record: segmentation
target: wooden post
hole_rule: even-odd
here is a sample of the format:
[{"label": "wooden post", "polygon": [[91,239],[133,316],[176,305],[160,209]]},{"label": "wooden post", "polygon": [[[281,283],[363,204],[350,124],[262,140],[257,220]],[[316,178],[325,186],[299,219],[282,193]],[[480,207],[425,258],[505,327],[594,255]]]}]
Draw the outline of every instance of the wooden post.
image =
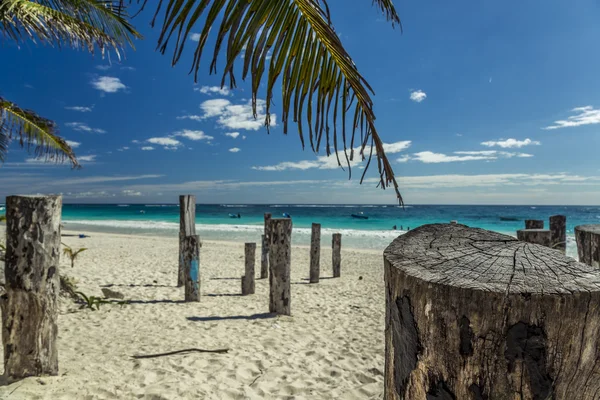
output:
[{"label": "wooden post", "polygon": [[249,295],[255,293],[255,263],[256,243],[245,243],[245,274],[242,278],[242,295]]},{"label": "wooden post", "polygon": [[341,277],[341,239],[342,237],[341,233],[335,233],[332,237],[332,257],[333,277]]},{"label": "wooden post", "polygon": [[0,305],[2,309],[2,338],[4,353],[4,372],[9,381],[17,380],[30,376],[58,375],[57,338],[58,334],[57,321],[58,316],[57,303],[60,286],[59,276],[60,230],[62,196],[9,196],[6,200],[6,229],[5,286],[6,292],[0,299]]},{"label": "wooden post", "polygon": [[386,301],[384,399],[395,400],[455,399],[459,400],[558,399],[596,400],[600,391],[600,379],[592,378],[600,367],[600,330],[597,323],[600,317],[600,270],[578,262],[546,247],[525,243],[509,236],[461,225],[437,224],[422,226],[396,239],[384,252],[384,268]]},{"label": "wooden post", "polygon": [[270,234],[270,245],[269,254],[270,274],[269,278],[270,288],[270,298],[269,309],[271,313],[286,315],[291,315],[290,276],[292,219],[271,219],[269,232]]},{"label": "wooden post", "polygon": [[575,227],[575,235],[578,251],[579,261],[593,267],[600,268],[600,224],[591,224],[589,225],[581,225]]},{"label": "wooden post", "polygon": [[321,224],[314,223],[312,224],[311,239],[310,262],[310,268],[309,283],[318,283],[320,275],[320,252],[321,230]]},{"label": "wooden post", "polygon": [[562,215],[554,215],[556,216],[551,216],[549,220],[550,224],[551,238],[551,247],[564,253],[566,253],[566,216]]},{"label": "wooden post", "polygon": [[184,273],[185,296],[184,298],[186,302],[195,302],[200,301],[200,255],[199,250],[201,246],[199,236],[194,235],[184,237],[182,248],[183,253]]},{"label": "wooden post", "polygon": [[261,264],[260,279],[265,279],[269,277],[268,270],[269,262],[268,258],[269,258],[268,244],[265,233],[261,236]]},{"label": "wooden post", "polygon": [[544,221],[542,220],[525,220],[525,229],[544,229]]},{"label": "wooden post", "polygon": [[538,244],[547,247],[551,247],[551,234],[550,230],[538,229],[526,229],[522,230],[517,230],[517,239],[529,243]]},{"label": "wooden post", "polygon": [[179,258],[178,281],[177,286],[180,287],[185,284],[185,269],[183,257],[184,252],[183,249],[183,244],[186,237],[196,235],[195,225],[196,209],[196,197],[193,195],[179,195],[180,215],[179,246]]}]

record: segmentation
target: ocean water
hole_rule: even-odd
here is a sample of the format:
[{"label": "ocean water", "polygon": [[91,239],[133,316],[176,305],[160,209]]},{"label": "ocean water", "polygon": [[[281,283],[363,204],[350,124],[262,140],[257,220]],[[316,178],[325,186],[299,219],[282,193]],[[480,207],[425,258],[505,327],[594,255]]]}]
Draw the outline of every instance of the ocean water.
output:
[{"label": "ocean water", "polygon": [[[309,245],[312,222],[322,223],[322,245],[327,245],[329,236],[337,231],[343,234],[343,247],[382,250],[394,239],[408,229],[413,229],[423,224],[454,221],[470,226],[482,228],[516,236],[516,230],[523,228],[525,219],[541,219],[547,222],[550,215],[562,214],[567,216],[568,254],[575,257],[576,251],[573,230],[576,225],[600,223],[600,206],[480,206],[458,205],[415,205],[402,208],[395,205],[297,205],[281,204],[259,205],[238,205],[232,204],[210,205],[199,204],[197,208],[197,231],[202,239],[240,241],[254,241],[259,243],[263,228],[263,217],[265,212],[271,212],[274,218],[282,217],[284,212],[292,216],[293,224],[293,239],[294,244]],[[116,204],[112,205],[63,205],[63,221],[67,229],[73,230],[169,236],[177,237],[179,226],[179,206],[171,204]],[[368,219],[351,218],[351,214],[363,213]],[[239,214],[241,218],[230,218],[229,214]],[[391,229],[396,224],[397,230]]]}]

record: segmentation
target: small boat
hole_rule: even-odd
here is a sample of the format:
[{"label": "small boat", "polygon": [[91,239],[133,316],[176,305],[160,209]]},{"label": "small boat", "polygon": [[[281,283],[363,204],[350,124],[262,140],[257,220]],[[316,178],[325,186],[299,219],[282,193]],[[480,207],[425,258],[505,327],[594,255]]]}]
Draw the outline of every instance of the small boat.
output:
[{"label": "small boat", "polygon": [[291,215],[287,213],[284,213],[282,214],[284,218],[291,218]]},{"label": "small boat", "polygon": [[145,214],[146,213],[145,210],[140,210],[140,211],[141,214]]},{"label": "small boat", "polygon": [[239,214],[235,214],[229,213],[229,217],[232,218],[241,218],[241,215]]},{"label": "small boat", "polygon": [[515,217],[500,217],[500,220],[503,221],[520,221],[520,219]]},{"label": "small boat", "polygon": [[361,212],[358,214],[351,214],[351,217],[359,219],[368,219],[369,217],[365,215]]}]

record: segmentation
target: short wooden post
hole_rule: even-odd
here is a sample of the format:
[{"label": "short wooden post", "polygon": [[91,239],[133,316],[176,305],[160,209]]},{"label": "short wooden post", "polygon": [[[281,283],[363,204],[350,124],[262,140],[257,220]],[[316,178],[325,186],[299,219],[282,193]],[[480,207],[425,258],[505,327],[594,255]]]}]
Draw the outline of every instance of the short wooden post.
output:
[{"label": "short wooden post", "polygon": [[551,247],[551,234],[550,230],[538,229],[526,229],[522,230],[517,230],[517,236],[518,240],[523,241],[529,243],[538,244],[547,247]]},{"label": "short wooden post", "polygon": [[242,278],[241,283],[242,291],[242,295],[249,295],[255,293],[255,263],[256,243],[245,243],[245,274]]},{"label": "short wooden post", "polygon": [[30,376],[58,375],[58,365],[57,338],[58,334],[57,320],[58,316],[57,303],[60,285],[59,279],[60,229],[62,196],[9,196],[6,200],[6,231],[5,284],[6,293],[0,298],[0,305],[2,309],[2,338],[4,353],[4,373],[10,382]]},{"label": "short wooden post", "polygon": [[341,240],[342,236],[341,233],[335,233],[332,237],[332,259],[333,277],[341,277]]},{"label": "short wooden post", "polygon": [[551,247],[564,253],[566,253],[566,216],[562,215],[555,215],[550,217],[549,222],[550,222],[551,240]]},{"label": "short wooden post", "polygon": [[269,280],[270,286],[270,296],[269,309],[271,313],[286,315],[291,315],[290,275],[292,219],[271,219],[269,232],[270,234],[270,244],[269,255],[270,273]]},{"label": "short wooden post", "polygon": [[264,279],[268,278],[268,270],[269,262],[268,258],[269,256],[267,239],[265,234],[261,235],[261,264],[260,279]]},{"label": "short wooden post", "polygon": [[310,260],[310,264],[309,283],[318,283],[320,275],[320,252],[321,230],[321,224],[313,223],[312,225],[311,238]]},{"label": "short wooden post", "polygon": [[542,220],[525,220],[525,229],[544,229],[544,221]]},{"label": "short wooden post", "polygon": [[186,302],[196,302],[200,301],[200,272],[199,268],[200,264],[200,256],[199,252],[200,244],[199,236],[195,235],[191,235],[184,238],[182,248],[183,253],[184,273],[185,296],[184,298]]},{"label": "short wooden post", "polygon": [[185,284],[185,269],[183,257],[183,244],[186,237],[195,235],[196,197],[193,195],[180,195],[179,199],[180,211],[179,249],[179,258],[178,281],[177,286],[180,287]]},{"label": "short wooden post", "polygon": [[575,227],[575,235],[578,251],[579,261],[593,267],[600,267],[600,224],[591,224],[589,225],[581,225]]}]

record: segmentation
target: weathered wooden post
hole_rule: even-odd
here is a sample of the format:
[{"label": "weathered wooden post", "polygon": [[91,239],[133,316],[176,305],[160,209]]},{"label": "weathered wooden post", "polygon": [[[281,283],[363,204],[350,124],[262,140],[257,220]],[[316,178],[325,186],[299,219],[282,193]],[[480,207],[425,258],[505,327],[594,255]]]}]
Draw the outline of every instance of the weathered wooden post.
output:
[{"label": "weathered wooden post", "polygon": [[544,229],[544,221],[542,220],[525,220],[525,229]]},{"label": "weathered wooden post", "polygon": [[270,241],[269,256],[270,274],[269,278],[270,288],[270,298],[269,309],[271,313],[286,315],[291,315],[290,271],[291,259],[291,245],[292,223],[291,219],[286,218],[284,219],[270,219]]},{"label": "weathered wooden post", "polygon": [[526,229],[522,230],[517,230],[517,239],[529,243],[538,244],[547,247],[551,247],[551,231],[542,229]]},{"label": "weathered wooden post", "polygon": [[332,237],[332,259],[333,277],[341,277],[341,240],[342,236],[341,233],[335,233]]},{"label": "weathered wooden post", "polygon": [[180,195],[179,199],[180,213],[179,247],[179,258],[178,281],[177,286],[180,287],[185,284],[185,270],[183,256],[183,244],[186,237],[196,235],[195,226],[196,202],[196,197],[193,195]]},{"label": "weathered wooden post", "polygon": [[579,261],[593,267],[600,267],[600,224],[591,224],[589,225],[581,225],[575,227],[575,235],[578,251]]},{"label": "weathered wooden post", "polygon": [[242,278],[241,283],[242,291],[242,295],[249,295],[255,293],[255,263],[256,243],[245,243],[245,274]]},{"label": "weathered wooden post", "polygon": [[310,260],[310,264],[309,283],[318,283],[320,275],[320,252],[321,230],[321,224],[313,223],[312,225],[311,238]]},{"label": "weathered wooden post", "polygon": [[265,233],[261,236],[261,264],[260,279],[263,279],[268,278],[268,268],[269,264],[268,257],[269,252],[268,251],[268,244]]},{"label": "weathered wooden post", "polygon": [[6,222],[5,293],[0,299],[0,304],[2,311],[2,338],[4,353],[4,368],[5,376],[10,382],[30,376],[58,375],[57,338],[58,334],[57,321],[58,315],[57,302],[60,285],[59,281],[60,229],[62,196],[8,196],[6,200]]},{"label": "weathered wooden post", "polygon": [[185,296],[184,298],[186,302],[196,302],[200,301],[200,272],[199,268],[200,264],[200,255],[199,251],[201,246],[199,236],[193,235],[184,237],[182,247],[183,254],[184,274]]},{"label": "weathered wooden post", "polygon": [[492,399],[497,400],[527,399],[596,400],[600,391],[600,379],[590,378],[600,369],[600,330],[598,324],[600,315],[600,270],[578,262],[546,247],[522,242],[506,235],[460,225],[437,224],[423,226],[397,238],[384,252],[384,270],[386,290],[385,367],[385,400],[461,399],[470,400]]},{"label": "weathered wooden post", "polygon": [[551,237],[551,247],[564,253],[566,253],[566,216],[562,215],[555,215],[550,217],[549,221],[550,225]]}]

